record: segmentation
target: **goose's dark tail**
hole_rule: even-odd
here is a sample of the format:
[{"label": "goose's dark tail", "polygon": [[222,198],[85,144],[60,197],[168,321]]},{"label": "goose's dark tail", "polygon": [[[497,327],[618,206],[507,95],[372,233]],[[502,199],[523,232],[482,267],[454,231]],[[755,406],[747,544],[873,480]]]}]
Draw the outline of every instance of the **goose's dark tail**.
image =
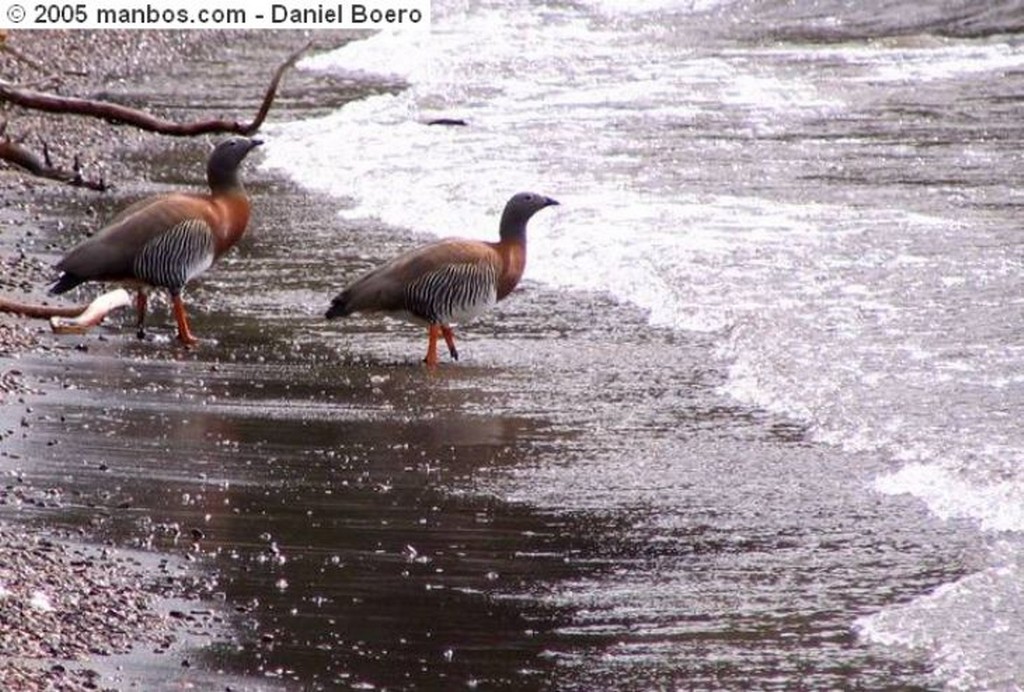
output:
[{"label": "goose's dark tail", "polygon": [[67,272],[63,272],[60,276],[51,283],[47,288],[48,292],[52,295],[57,295],[62,294],[83,283],[85,279]]},{"label": "goose's dark tail", "polygon": [[350,315],[352,311],[350,308],[350,292],[346,290],[339,294],[333,299],[329,308],[325,315],[327,319],[331,319]]}]

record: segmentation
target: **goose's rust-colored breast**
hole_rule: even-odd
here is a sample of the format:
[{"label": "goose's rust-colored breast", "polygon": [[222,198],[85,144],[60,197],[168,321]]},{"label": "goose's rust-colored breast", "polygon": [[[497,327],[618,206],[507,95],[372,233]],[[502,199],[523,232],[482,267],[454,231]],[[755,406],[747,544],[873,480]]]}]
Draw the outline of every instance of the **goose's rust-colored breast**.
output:
[{"label": "goose's rust-colored breast", "polygon": [[128,236],[138,234],[150,237],[157,235],[185,221],[200,220],[208,226],[215,237],[216,253],[218,257],[233,246],[245,232],[250,218],[250,202],[243,193],[221,195],[176,193],[143,201],[123,212],[108,228],[118,235]]},{"label": "goose's rust-colored breast", "polygon": [[498,274],[497,289],[497,299],[502,300],[515,289],[521,279],[525,269],[526,261],[526,244],[524,239],[523,241],[501,241],[494,243],[487,243],[497,254],[500,258],[500,270]]},{"label": "goose's rust-colored breast", "polygon": [[251,211],[251,205],[247,196],[243,193],[238,193],[210,197],[210,205],[214,211],[216,222],[210,224],[216,237],[216,257],[220,256],[238,242],[247,229]]}]

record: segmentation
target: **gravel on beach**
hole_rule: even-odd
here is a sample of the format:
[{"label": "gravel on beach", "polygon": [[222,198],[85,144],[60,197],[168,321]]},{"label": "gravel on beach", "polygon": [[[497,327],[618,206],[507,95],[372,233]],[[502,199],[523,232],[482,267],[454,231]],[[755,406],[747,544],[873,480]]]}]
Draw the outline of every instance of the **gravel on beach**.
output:
[{"label": "gravel on beach", "polygon": [[[16,359],[40,347],[38,335],[48,328],[46,322],[0,313],[0,690],[72,690],[107,689],[112,681],[96,670],[96,658],[138,651],[165,653],[197,619],[170,608],[162,597],[188,598],[181,573],[166,560],[146,566],[118,551],[80,542],[74,534],[39,528],[15,518],[20,508],[53,506],[60,501],[60,489],[34,488],[19,477],[17,457],[5,448],[16,432],[26,386]],[[146,79],[187,56],[215,50],[228,32],[217,32],[217,42],[204,32],[33,31],[8,33],[0,53],[0,79],[66,95],[103,98],[108,88],[127,78]],[[34,209],[43,196],[62,192],[63,183],[39,179],[0,161],[0,292],[18,301],[44,302],[49,265],[25,250],[25,240],[36,234]],[[80,157],[87,177],[100,176],[117,184],[119,164],[113,151],[135,132],[120,127],[112,138],[112,125],[88,118],[35,113],[0,104],[0,122],[6,123],[6,135],[39,154],[45,141],[55,164],[68,167],[76,155]]]},{"label": "gravel on beach", "polygon": [[[92,689],[102,685],[100,674],[82,662],[98,656],[127,653],[137,646],[165,652],[177,641],[174,618],[158,610],[152,591],[151,577],[130,559],[109,550],[51,540],[35,532],[9,526],[0,526],[0,649],[0,690],[22,690],[39,688]],[[0,504],[10,499],[0,490]]]}]

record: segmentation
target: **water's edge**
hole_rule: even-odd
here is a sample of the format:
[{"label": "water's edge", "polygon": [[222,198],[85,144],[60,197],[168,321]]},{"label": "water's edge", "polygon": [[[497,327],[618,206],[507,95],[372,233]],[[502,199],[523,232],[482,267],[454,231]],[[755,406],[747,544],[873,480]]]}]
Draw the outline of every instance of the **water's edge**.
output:
[{"label": "water's edge", "polygon": [[[757,685],[783,676],[819,685],[934,685],[927,665],[913,656],[868,646],[851,630],[857,618],[912,599],[979,567],[977,538],[969,527],[936,521],[912,498],[878,496],[869,484],[888,462],[810,442],[792,421],[728,400],[709,337],[651,328],[644,313],[596,294],[554,291],[531,283],[483,324],[466,330],[466,361],[430,376],[419,365],[424,335],[411,328],[365,320],[327,326],[319,319],[333,286],[416,239],[400,230],[336,217],[334,201],[252,168],[245,175],[255,208],[252,232],[241,249],[190,290],[195,330],[209,341],[192,353],[175,349],[165,311],[154,319],[157,342],[135,343],[128,315],[88,337],[54,340],[55,354],[19,364],[44,395],[31,398],[27,437],[17,443],[29,475],[86,498],[63,512],[30,512],[27,521],[88,530],[99,539],[178,551],[153,527],[173,522],[203,530],[199,551],[186,550],[221,576],[216,591],[241,612],[235,639],[204,654],[198,665],[299,685],[492,683],[499,686],[580,689],[615,680],[649,684]],[[53,240],[59,222],[79,219],[95,204],[100,219],[137,192],[182,181],[182,166],[195,171],[203,146],[184,142],[159,151],[125,151],[147,184],[121,190],[99,203],[81,193],[58,191],[47,204],[40,247]],[[313,79],[309,90],[290,98],[283,114],[300,118],[326,89]],[[323,242],[349,247],[341,264],[315,263]],[[183,83],[219,73],[198,62],[177,77]],[[260,80],[230,73],[224,81],[247,92]],[[252,45],[247,60],[274,64],[273,51]],[[633,485],[629,506],[617,505],[616,489]]]}]

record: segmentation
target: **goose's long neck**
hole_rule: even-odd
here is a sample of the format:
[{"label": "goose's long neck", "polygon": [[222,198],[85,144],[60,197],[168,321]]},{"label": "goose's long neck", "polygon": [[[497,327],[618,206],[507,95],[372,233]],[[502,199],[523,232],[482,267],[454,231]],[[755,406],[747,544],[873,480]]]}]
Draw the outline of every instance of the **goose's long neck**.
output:
[{"label": "goose's long neck", "polygon": [[506,208],[503,213],[500,223],[499,229],[500,239],[502,244],[513,243],[518,243],[525,246],[526,240],[526,232],[527,218],[522,218],[522,215],[516,213],[508,208]]},{"label": "goose's long neck", "polygon": [[525,270],[527,249],[526,234],[526,219],[522,219],[511,213],[506,208],[500,223],[500,240],[496,245],[502,259],[502,269],[497,282],[497,297],[499,301],[507,296],[516,286],[520,280]]},{"label": "goose's long neck", "polygon": [[220,170],[215,170],[211,168],[206,175],[212,195],[217,196],[237,195],[245,197],[246,193],[238,174],[238,169],[232,169],[228,171]]}]

